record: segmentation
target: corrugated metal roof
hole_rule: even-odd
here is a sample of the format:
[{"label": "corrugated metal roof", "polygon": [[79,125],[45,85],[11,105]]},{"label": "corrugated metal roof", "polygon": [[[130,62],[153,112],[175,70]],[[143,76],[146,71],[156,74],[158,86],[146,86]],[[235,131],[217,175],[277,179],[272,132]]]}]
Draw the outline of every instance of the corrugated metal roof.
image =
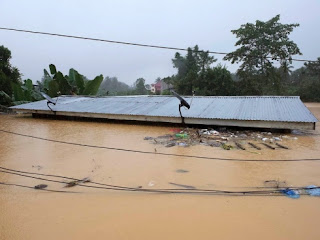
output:
[{"label": "corrugated metal roof", "polygon": [[[316,122],[318,121],[297,96],[222,96],[220,97],[208,96],[196,97],[184,97],[187,102],[192,105],[190,109],[182,108],[182,113],[185,118],[242,120],[276,121],[285,122]],[[178,108],[179,100],[172,96],[130,96],[100,97],[66,96],[59,97],[56,105],[50,105],[54,111],[90,113],[125,115],[152,116],[175,117],[180,118]],[[26,110],[48,110],[45,99],[41,101],[34,102],[12,107],[13,109]]]}]

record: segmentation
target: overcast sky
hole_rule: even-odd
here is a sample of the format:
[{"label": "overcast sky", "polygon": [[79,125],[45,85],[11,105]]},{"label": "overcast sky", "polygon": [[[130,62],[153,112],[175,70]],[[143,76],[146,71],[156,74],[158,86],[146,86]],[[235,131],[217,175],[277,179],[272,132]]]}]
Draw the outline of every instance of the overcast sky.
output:
[{"label": "overcast sky", "polygon": [[[20,1],[16,0],[0,0],[0,27],[14,28],[82,36],[112,40],[185,48],[198,44],[200,49],[225,52],[234,51],[236,39],[230,30],[239,28],[241,24],[258,20],[266,21],[278,14],[282,15],[280,23],[299,23],[300,27],[296,28],[289,37],[297,44],[304,55],[295,57],[316,60],[320,55],[320,0],[263,0],[195,1],[185,1],[165,0],[157,1],[137,0],[133,1],[81,0],[57,0],[53,1],[39,0]],[[171,60],[174,56],[175,51],[139,47],[47,36],[24,33],[12,32],[0,30],[0,44],[10,49],[12,53],[11,63],[19,69],[23,75],[23,79],[30,78],[34,81],[41,79],[44,70],[51,63],[55,64],[59,70],[66,74],[70,68],[74,68],[84,75],[91,79],[100,74],[107,76],[116,76],[119,80],[131,85],[139,77],[145,78],[147,83],[152,83],[158,77],[162,78],[173,74],[177,71],[172,66]],[[237,67],[215,55],[219,62],[227,66],[231,72],[235,72]],[[301,67],[302,63],[294,63],[294,67]]]}]

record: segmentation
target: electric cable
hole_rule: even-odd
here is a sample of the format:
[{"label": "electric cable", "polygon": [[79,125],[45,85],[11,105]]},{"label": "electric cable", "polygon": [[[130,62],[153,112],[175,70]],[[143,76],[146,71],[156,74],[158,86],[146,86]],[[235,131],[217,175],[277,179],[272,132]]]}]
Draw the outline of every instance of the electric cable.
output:
[{"label": "electric cable", "polygon": [[[35,190],[35,189],[35,188],[31,186],[22,185],[20,184],[8,183],[4,182],[0,182],[0,185],[14,186],[18,187],[27,188]],[[36,189],[37,190],[39,190],[51,192],[66,193],[80,193],[78,192],[66,191],[58,190],[42,189]]]},{"label": "electric cable", "polygon": [[[118,44],[128,45],[135,46],[152,48],[163,49],[172,50],[183,51],[187,51],[191,50],[193,52],[206,52],[212,54],[222,55],[226,55],[229,54],[225,52],[211,51],[207,51],[199,50],[197,51],[190,49],[181,48],[164,46],[156,45],[145,44],[128,42],[103,39],[89,37],[85,37],[72,35],[63,34],[55,33],[44,32],[27,30],[19,29],[12,28],[0,27],[0,30],[12,31],[19,32],[35,34],[47,35],[52,36],[68,38],[72,38],[76,39],[87,40],[103,42]],[[295,61],[306,62],[317,62],[319,61],[313,60],[300,59],[292,58],[286,58],[285,60]],[[267,57],[266,58],[275,60],[281,58]]]},{"label": "electric cable", "polygon": [[[44,176],[48,177],[61,178],[76,181],[81,181],[82,179],[75,178],[58,175],[49,174],[45,174],[33,172],[17,170],[8,168],[5,168],[0,166],[0,172],[9,173],[10,175],[10,172],[16,173],[20,173],[32,175]],[[136,188],[124,186],[114,185],[107,184],[103,183],[95,182],[90,180],[90,184],[99,185],[103,186],[119,188],[128,189],[136,189]],[[165,189],[157,189],[160,190],[192,190],[212,191],[209,189],[198,189],[200,188],[194,189],[174,188]],[[275,187],[270,187],[261,186],[257,187],[244,187],[247,188],[264,188],[268,189],[273,188]],[[60,182],[59,180],[59,183],[65,183],[67,184],[69,182]],[[21,176],[23,175],[18,175]],[[44,179],[39,179],[42,180]]]},{"label": "electric cable", "polygon": [[14,132],[1,129],[0,128],[0,132],[26,137],[45,141],[51,142],[71,145],[85,147],[103,149],[105,149],[117,151],[130,152],[144,154],[160,155],[165,156],[181,157],[190,158],[203,159],[210,160],[223,161],[246,162],[293,162],[316,161],[320,161],[320,158],[315,158],[293,159],[246,159],[224,158],[211,157],[201,156],[191,155],[177,154],[169,153],[146,151],[121,148],[102,146],[98,146],[94,145],[77,143],[64,141],[56,140],[45,138]]},{"label": "electric cable", "polygon": [[[205,194],[227,195],[238,196],[248,195],[253,196],[269,195],[271,194],[282,195],[282,190],[302,190],[319,189],[319,187],[301,187],[279,188],[275,188],[270,190],[240,191],[215,190],[213,189],[153,189],[131,188],[127,187],[126,189],[116,188],[104,187],[92,186],[90,185],[76,184],[76,186],[99,189],[107,190],[128,191],[146,192],[157,193],[165,193],[170,194],[174,193]],[[16,175],[27,178],[31,178],[40,180],[53,182],[67,184],[63,181],[59,181],[48,179],[35,177],[21,174],[17,173],[14,173],[14,171],[20,172],[22,171],[14,170],[12,168],[11,172],[0,170],[0,172],[10,174]],[[67,176],[63,178],[68,178]],[[304,195],[303,193],[300,194]],[[33,187],[28,187],[31,188]]]}]

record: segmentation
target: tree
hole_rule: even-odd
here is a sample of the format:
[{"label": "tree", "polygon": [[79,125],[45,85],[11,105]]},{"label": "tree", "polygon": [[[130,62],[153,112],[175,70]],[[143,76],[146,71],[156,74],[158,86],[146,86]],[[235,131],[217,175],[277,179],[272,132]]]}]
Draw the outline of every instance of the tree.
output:
[{"label": "tree", "polygon": [[100,84],[99,93],[101,95],[114,95],[123,94],[130,90],[130,87],[126,84],[122,82],[118,81],[117,77],[109,77],[107,76],[103,81],[101,85]]},{"label": "tree", "polygon": [[147,94],[147,89],[145,87],[145,79],[141,78],[138,78],[135,83],[134,85],[135,89],[135,94],[139,95],[143,95]]},{"label": "tree", "polygon": [[10,99],[13,93],[12,83],[13,84],[21,84],[21,75],[19,71],[16,67],[12,67],[10,63],[11,55],[11,51],[7,48],[3,46],[0,46],[0,104],[6,105],[10,105],[11,103]]},{"label": "tree", "polygon": [[300,82],[300,86],[298,92],[301,97],[304,101],[315,101],[320,102],[320,58],[315,62],[309,62],[305,63],[305,70],[303,74],[302,73],[302,78]]},{"label": "tree", "polygon": [[204,95],[226,96],[235,95],[235,83],[232,79],[232,77],[230,72],[226,67],[221,65],[222,64],[218,64],[217,66],[211,69],[208,69],[205,76],[206,81],[205,88],[203,88],[207,91],[202,95]]},{"label": "tree", "polygon": [[[241,80],[246,82],[244,85],[248,87],[249,92],[252,91],[253,93],[266,94],[271,85],[273,90],[277,92],[281,91],[282,79],[277,76],[275,69],[273,65],[274,61],[279,62],[283,69],[289,69],[289,66],[292,62],[292,56],[301,53],[297,45],[289,39],[289,35],[293,30],[294,28],[299,26],[299,24],[283,24],[279,23],[280,15],[276,15],[276,16],[265,22],[257,20],[255,24],[249,23],[242,25],[239,29],[230,31],[239,39],[235,45],[240,47],[236,50],[228,54],[224,57],[224,60],[229,60],[232,64],[237,63],[241,63],[237,73]],[[248,92],[245,89],[244,92]]]},{"label": "tree", "polygon": [[161,78],[159,76],[157,79],[156,77],[155,83],[157,83],[161,81]]},{"label": "tree", "polygon": [[200,51],[198,46],[196,45],[193,49],[189,48],[186,56],[184,57],[179,54],[181,53],[176,53],[174,59],[172,59],[173,66],[178,69],[178,72],[172,79],[174,86],[178,93],[183,94],[191,94],[195,88],[202,88],[205,81],[204,80],[205,73],[210,67],[212,63],[216,61],[214,57],[209,55],[209,53],[205,51]]},{"label": "tree", "polygon": [[62,72],[56,70],[55,65],[51,64],[49,65],[51,76],[44,68],[44,77],[42,78],[42,82],[41,86],[43,86],[44,90],[49,96],[54,97],[58,96],[58,92],[62,94],[69,95],[75,94],[78,95],[96,95],[99,89],[100,85],[103,80],[103,75],[96,76],[93,80],[89,80],[84,76],[78,73],[75,69],[71,68],[69,71],[69,75],[63,75]]}]

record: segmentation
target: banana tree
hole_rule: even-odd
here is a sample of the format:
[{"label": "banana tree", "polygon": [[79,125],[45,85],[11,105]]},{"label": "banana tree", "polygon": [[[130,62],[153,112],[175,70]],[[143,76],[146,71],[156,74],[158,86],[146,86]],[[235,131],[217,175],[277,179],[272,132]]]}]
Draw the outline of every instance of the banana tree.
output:
[{"label": "banana tree", "polygon": [[41,95],[34,89],[33,83],[31,79],[27,79],[21,84],[16,83],[12,83],[13,95],[12,99],[14,104],[17,105],[23,103],[40,100],[42,99]]},{"label": "banana tree", "polygon": [[58,91],[62,94],[69,95],[77,94],[75,95],[96,95],[98,91],[99,87],[103,80],[103,76],[99,75],[92,80],[86,80],[84,76],[78,73],[75,69],[71,68],[69,71],[69,75],[64,75],[59,71],[57,71],[55,65],[51,64],[50,63],[49,67],[51,75],[44,69],[44,74],[43,87],[49,96],[54,97],[58,96]]}]

